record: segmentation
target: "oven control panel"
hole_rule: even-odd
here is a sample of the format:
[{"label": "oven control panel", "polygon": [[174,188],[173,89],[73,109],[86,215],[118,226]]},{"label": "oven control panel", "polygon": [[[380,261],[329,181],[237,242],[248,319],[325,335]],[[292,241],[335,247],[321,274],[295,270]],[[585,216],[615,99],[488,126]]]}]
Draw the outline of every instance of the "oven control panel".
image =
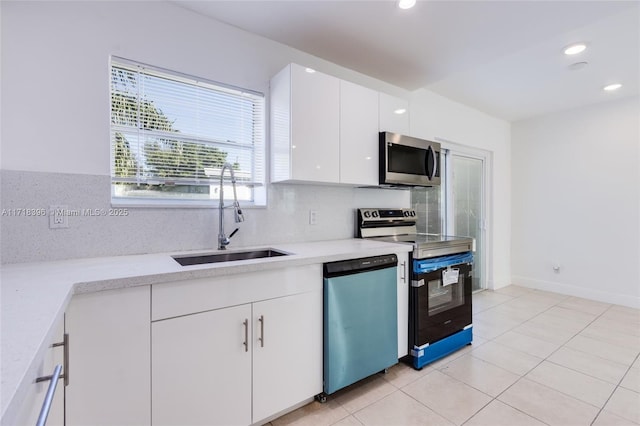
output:
[{"label": "oven control panel", "polygon": [[383,221],[388,222],[403,222],[407,220],[411,220],[415,221],[416,217],[416,211],[413,209],[389,209],[369,208],[364,209],[358,209],[359,222]]},{"label": "oven control panel", "polygon": [[398,235],[416,234],[416,228],[417,214],[414,209],[408,208],[362,208],[357,210],[356,227],[358,238],[379,237],[384,237]]}]

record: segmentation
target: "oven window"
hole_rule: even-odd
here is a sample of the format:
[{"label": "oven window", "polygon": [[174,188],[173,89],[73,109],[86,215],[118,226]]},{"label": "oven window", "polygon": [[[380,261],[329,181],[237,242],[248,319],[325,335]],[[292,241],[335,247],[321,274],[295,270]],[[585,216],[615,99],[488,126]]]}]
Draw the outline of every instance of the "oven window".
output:
[{"label": "oven window", "polygon": [[457,283],[449,285],[443,285],[442,275],[441,277],[435,280],[429,280],[427,284],[428,286],[428,312],[429,316],[432,316],[464,304],[464,278],[463,274],[459,274]]}]

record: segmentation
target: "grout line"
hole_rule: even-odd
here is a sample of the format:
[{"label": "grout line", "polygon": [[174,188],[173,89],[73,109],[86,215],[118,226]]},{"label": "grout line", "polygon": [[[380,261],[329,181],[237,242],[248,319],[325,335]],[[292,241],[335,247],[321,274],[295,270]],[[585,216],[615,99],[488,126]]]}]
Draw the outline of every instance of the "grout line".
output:
[{"label": "grout line", "polygon": [[[392,392],[381,397],[352,413],[336,400],[337,405],[344,409],[349,414],[336,422],[341,421],[349,417],[353,417],[358,423],[363,424],[356,416],[357,413],[370,406],[390,396],[399,391],[410,398],[433,412],[439,416],[451,422],[455,422],[434,409],[425,404],[406,392],[405,388],[428,376],[435,371],[437,371],[458,382],[486,395],[491,399],[461,424],[464,425],[468,423],[489,405],[496,400],[501,403],[519,412],[544,424],[548,424],[537,417],[507,403],[499,399],[502,395],[524,379],[530,380],[531,382],[555,392],[565,395],[574,400],[600,409],[591,422],[591,426],[596,421],[615,392],[620,387],[622,382],[640,356],[637,354],[635,359],[627,368],[627,370],[618,382],[613,391],[601,408],[576,397],[525,377],[532,371],[546,361],[562,367],[601,380],[603,380],[596,377],[553,362],[548,359],[564,347],[584,353],[586,352],[566,346],[570,341],[583,332],[595,322],[601,318],[610,319],[603,316],[617,305],[610,305],[604,311],[599,314],[594,314],[563,306],[559,306],[571,298],[567,296],[563,299],[555,301],[549,306],[525,320],[492,338],[487,338],[479,334],[476,336],[484,342],[474,347],[469,351],[453,358],[449,361],[436,368],[429,365],[424,367],[433,370],[418,376],[401,386],[392,383],[383,376],[381,376],[385,383],[391,385],[394,389]],[[527,354],[521,350],[494,341],[499,337],[511,331],[533,339],[536,337],[521,333],[514,330],[522,325],[539,317],[555,307],[560,307],[569,311],[583,314],[594,315],[596,316],[572,335],[569,339],[558,345],[558,347],[545,357],[535,357],[541,360],[536,363],[533,367],[523,374],[520,374],[505,370],[518,376],[517,380],[494,397],[481,390],[476,388],[465,382],[449,375],[441,370],[457,360],[467,355],[473,356],[473,352],[477,347],[481,347],[488,342],[492,342],[498,345],[503,346],[520,353]],[[501,303],[496,304],[479,312],[475,312],[474,315],[485,312],[502,305],[519,299],[526,302],[528,296],[540,297],[545,295],[534,293],[538,290],[531,290],[530,292],[516,296],[508,295],[510,299]],[[503,368],[500,366],[480,358],[475,358],[499,368]],[[625,365],[605,358],[598,357],[604,360],[622,365]],[[537,338],[539,340],[555,345],[556,343]],[[573,330],[567,330],[569,333]],[[413,371],[410,366],[407,367]],[[557,294],[552,292],[547,293]]]},{"label": "grout line", "polygon": [[[607,399],[599,410],[593,421],[592,420],[591,425],[593,425],[595,421],[600,415],[615,393],[619,388],[622,388],[628,390],[628,389],[621,386],[622,380],[623,382],[626,376],[632,368],[633,364],[637,361],[640,356],[640,354],[637,354],[633,362],[629,365],[626,372],[622,376],[618,382],[618,383]],[[616,415],[618,414],[614,413],[612,413]]]}]

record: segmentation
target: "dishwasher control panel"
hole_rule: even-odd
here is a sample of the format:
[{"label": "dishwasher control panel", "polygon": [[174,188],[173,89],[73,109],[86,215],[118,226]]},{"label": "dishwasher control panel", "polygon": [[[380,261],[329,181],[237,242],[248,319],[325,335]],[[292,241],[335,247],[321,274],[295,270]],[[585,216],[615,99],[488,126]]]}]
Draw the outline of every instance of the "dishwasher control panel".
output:
[{"label": "dishwasher control panel", "polygon": [[333,276],[364,272],[397,266],[397,256],[393,254],[369,257],[326,263],[325,262],[323,270],[325,277],[333,277]]}]

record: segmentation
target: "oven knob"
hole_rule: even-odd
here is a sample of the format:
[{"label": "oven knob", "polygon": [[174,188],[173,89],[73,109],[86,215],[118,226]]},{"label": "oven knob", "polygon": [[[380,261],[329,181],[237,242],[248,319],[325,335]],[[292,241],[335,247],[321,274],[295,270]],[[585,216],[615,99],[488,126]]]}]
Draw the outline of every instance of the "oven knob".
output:
[{"label": "oven knob", "polygon": [[414,217],[416,216],[416,212],[412,210],[411,212],[411,216]]},{"label": "oven knob", "polygon": [[372,214],[373,217],[376,218],[380,215],[379,214],[378,211],[373,211]]},{"label": "oven knob", "polygon": [[403,214],[406,218],[407,217],[410,215],[410,212],[408,211],[404,211]]},{"label": "oven knob", "polygon": [[364,217],[366,218],[370,218],[371,217],[371,213],[369,211],[365,211],[364,213]]}]

